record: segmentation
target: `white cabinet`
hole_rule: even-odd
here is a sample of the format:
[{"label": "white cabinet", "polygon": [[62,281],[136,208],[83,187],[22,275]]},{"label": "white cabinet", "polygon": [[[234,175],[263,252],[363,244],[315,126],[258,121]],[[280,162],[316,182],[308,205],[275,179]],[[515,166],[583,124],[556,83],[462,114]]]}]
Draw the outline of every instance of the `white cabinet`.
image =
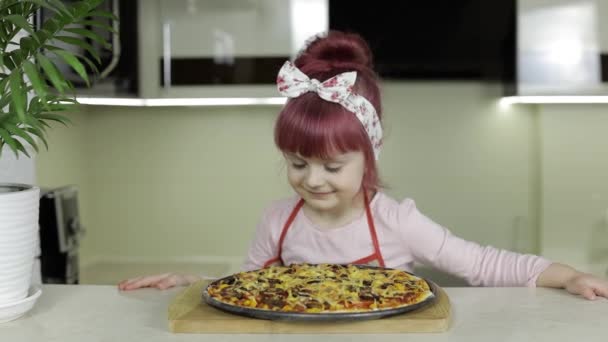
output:
[{"label": "white cabinet", "polygon": [[518,0],[517,65],[518,95],[608,95],[608,21],[608,2],[603,0]]},{"label": "white cabinet", "polygon": [[278,70],[284,61],[293,57],[309,36],[328,30],[328,0],[147,0],[139,2],[139,82],[140,96],[148,98],[203,97],[258,97],[277,96],[274,84]]}]

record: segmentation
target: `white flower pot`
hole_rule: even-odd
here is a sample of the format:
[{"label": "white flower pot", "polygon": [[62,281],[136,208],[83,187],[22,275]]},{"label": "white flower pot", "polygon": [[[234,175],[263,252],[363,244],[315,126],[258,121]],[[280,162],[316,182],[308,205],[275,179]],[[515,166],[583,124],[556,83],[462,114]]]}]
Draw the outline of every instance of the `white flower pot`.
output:
[{"label": "white flower pot", "polygon": [[4,249],[0,253],[0,308],[5,304],[20,301],[26,298],[31,284],[32,267],[37,246],[36,242],[38,233],[39,201],[40,188],[34,186],[19,184],[0,184],[0,248]]}]

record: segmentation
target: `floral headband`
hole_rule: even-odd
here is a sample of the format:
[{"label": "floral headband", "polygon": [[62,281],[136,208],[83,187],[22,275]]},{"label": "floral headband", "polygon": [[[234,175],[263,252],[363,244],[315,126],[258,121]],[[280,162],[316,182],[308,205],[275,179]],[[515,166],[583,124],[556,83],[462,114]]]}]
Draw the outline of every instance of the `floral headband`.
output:
[{"label": "floral headband", "polygon": [[321,82],[315,79],[311,79],[289,61],[286,61],[280,70],[277,79],[277,83],[278,91],[284,96],[291,98],[295,98],[305,93],[313,91],[317,93],[319,97],[327,101],[339,104],[356,115],[366,131],[371,142],[376,160],[378,159],[382,143],[382,129],[379,118],[373,105],[364,97],[353,92],[353,87],[355,83],[357,74],[355,71],[342,73]]}]

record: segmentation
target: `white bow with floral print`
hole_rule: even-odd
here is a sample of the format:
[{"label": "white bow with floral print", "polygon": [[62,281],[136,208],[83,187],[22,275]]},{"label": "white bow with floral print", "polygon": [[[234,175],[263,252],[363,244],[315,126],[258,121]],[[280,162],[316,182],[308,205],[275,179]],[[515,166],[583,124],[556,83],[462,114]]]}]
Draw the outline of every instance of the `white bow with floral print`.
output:
[{"label": "white bow with floral print", "polygon": [[355,114],[363,126],[371,142],[374,152],[375,158],[378,159],[382,143],[382,129],[379,118],[375,109],[371,103],[364,97],[353,92],[353,87],[355,83],[357,74],[355,71],[342,73],[321,82],[315,79],[311,79],[289,61],[286,61],[280,70],[277,79],[277,87],[279,92],[283,95],[290,98],[294,98],[308,92],[316,92],[320,98],[330,102],[338,103],[348,110]]}]

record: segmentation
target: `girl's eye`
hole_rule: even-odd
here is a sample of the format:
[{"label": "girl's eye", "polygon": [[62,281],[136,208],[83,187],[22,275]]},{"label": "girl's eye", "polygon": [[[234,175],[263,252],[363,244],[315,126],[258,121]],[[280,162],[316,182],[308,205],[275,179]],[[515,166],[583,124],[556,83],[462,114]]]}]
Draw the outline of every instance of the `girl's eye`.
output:
[{"label": "girl's eye", "polygon": [[302,169],[307,165],[305,164],[304,164],[292,163],[292,166],[296,169]]},{"label": "girl's eye", "polygon": [[327,171],[331,173],[336,173],[340,171],[341,167],[331,167],[327,166],[325,167],[326,171]]}]

